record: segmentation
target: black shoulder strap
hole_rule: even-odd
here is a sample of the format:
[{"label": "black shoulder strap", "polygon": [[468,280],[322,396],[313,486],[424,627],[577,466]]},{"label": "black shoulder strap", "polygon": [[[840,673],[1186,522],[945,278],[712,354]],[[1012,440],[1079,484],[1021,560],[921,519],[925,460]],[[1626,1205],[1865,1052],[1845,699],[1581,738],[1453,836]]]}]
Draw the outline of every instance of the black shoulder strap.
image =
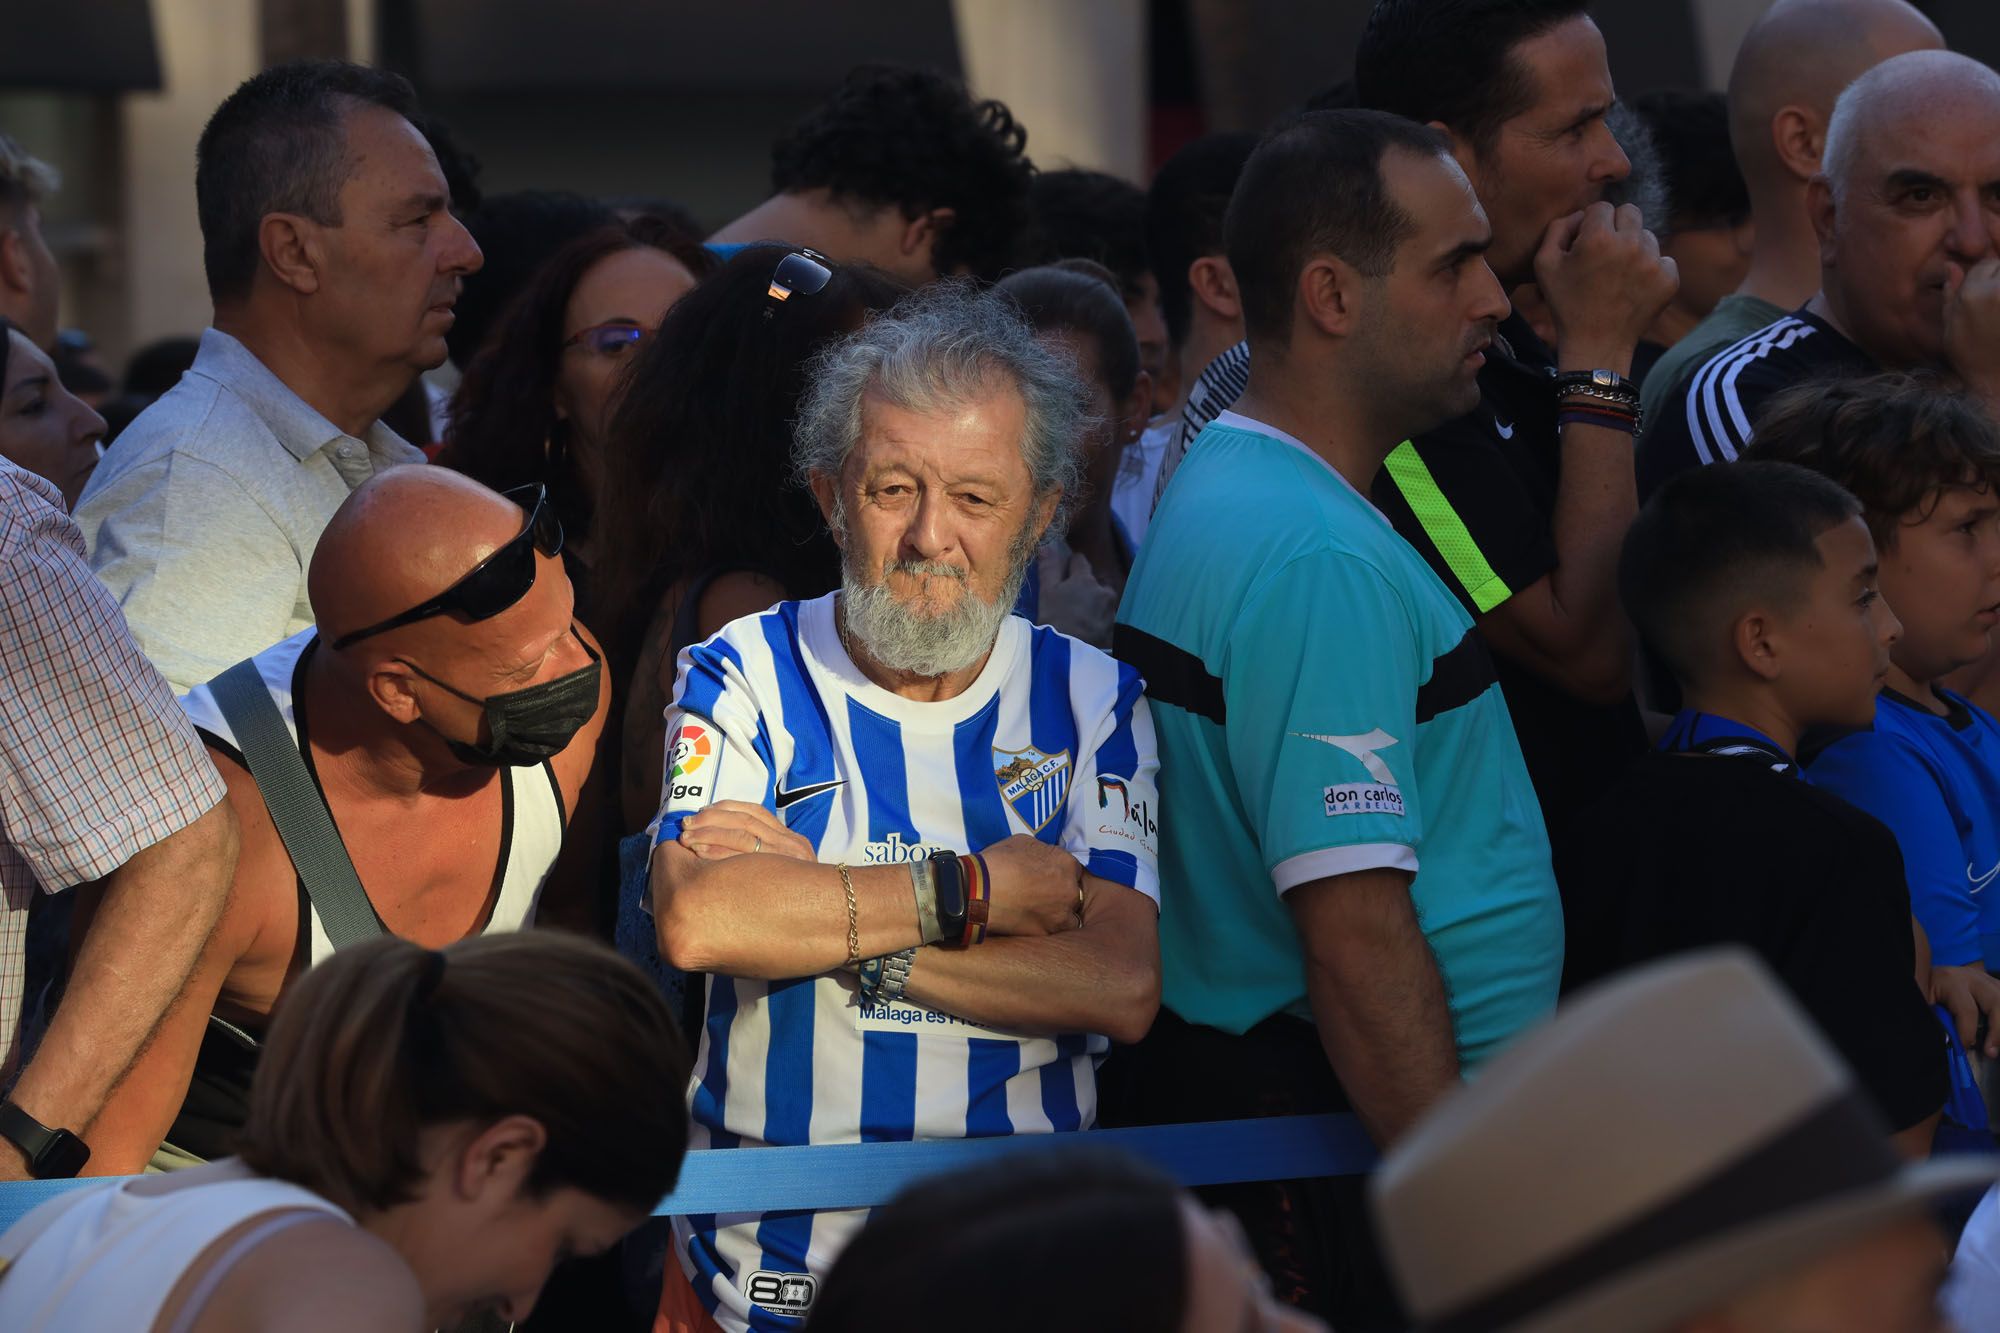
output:
[{"label": "black shoulder strap", "polygon": [[294,740],[252,660],[245,659],[212,681],[209,688],[222,714],[228,722],[275,826],[335,950],[385,932],[360,882],[321,793],[304,764]]}]

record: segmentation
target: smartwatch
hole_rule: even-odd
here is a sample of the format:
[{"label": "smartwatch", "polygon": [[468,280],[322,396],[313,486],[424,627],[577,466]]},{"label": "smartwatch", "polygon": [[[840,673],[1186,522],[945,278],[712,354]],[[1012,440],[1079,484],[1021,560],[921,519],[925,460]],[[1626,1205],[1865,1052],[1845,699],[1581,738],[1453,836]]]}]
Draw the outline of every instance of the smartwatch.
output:
[{"label": "smartwatch", "polygon": [[65,1129],[45,1127],[11,1100],[0,1102],[0,1134],[15,1145],[28,1160],[31,1173],[37,1179],[72,1178],[81,1171],[90,1157],[90,1149],[80,1137]]}]

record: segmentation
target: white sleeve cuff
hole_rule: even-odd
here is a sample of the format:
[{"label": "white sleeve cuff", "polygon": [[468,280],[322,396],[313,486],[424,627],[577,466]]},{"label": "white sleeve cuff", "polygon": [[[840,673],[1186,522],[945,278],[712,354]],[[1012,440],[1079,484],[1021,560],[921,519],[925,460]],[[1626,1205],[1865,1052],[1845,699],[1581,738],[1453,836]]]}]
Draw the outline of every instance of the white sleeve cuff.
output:
[{"label": "white sleeve cuff", "polygon": [[1319,849],[1288,858],[1272,869],[1271,874],[1277,893],[1281,896],[1299,885],[1321,879],[1373,869],[1396,869],[1415,874],[1419,868],[1415,849],[1401,844],[1383,844],[1365,844]]}]

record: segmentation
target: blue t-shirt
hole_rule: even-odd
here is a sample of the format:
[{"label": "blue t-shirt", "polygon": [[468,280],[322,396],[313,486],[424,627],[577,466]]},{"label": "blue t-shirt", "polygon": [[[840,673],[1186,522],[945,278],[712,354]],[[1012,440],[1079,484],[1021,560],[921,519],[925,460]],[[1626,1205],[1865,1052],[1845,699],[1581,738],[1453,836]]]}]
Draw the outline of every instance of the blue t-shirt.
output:
[{"label": "blue t-shirt", "polygon": [[1238,1033],[1279,1012],[1309,1018],[1303,950],[1282,895],[1302,883],[1388,866],[1414,872],[1413,904],[1446,983],[1461,1061],[1472,1066],[1554,1008],[1563,957],[1562,917],[1542,818],[1490,660],[1463,607],[1369,501],[1301,442],[1231,411],[1206,428],[1164,494],[1123,595],[1116,650],[1146,677],[1162,760],[1161,881],[1176,905],[1161,920],[1165,1004],[1184,1019]]},{"label": "blue t-shirt", "polygon": [[1953,692],[1937,690],[1951,712],[1943,718],[1891,690],[1880,694],[1874,726],[1832,742],[1808,767],[1808,779],[1876,816],[1894,832],[1903,854],[1914,913],[1927,934],[1935,964],[1961,965],[1984,961],[1989,970],[2000,970],[2000,891],[1991,887],[2000,875],[2000,725],[1992,715]]}]

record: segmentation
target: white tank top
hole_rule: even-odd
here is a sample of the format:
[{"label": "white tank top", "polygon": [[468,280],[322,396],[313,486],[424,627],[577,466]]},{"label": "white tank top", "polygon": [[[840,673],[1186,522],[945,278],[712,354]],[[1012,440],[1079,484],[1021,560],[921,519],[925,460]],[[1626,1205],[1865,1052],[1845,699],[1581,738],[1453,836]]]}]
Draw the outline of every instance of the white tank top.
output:
[{"label": "white tank top", "polygon": [[[531,923],[544,881],[560,850],[564,834],[565,812],[560,786],[549,762],[529,767],[509,767],[504,772],[500,886],[491,914],[480,934],[520,930]],[[317,786],[317,775],[295,710],[295,692],[301,685],[307,648],[316,641],[316,632],[310,628],[259,653],[254,660],[265,686],[296,741]],[[207,685],[202,685],[183,696],[181,702],[196,728],[209,740],[240,754],[241,748]],[[333,947],[319,916],[307,903],[310,919],[310,964],[316,965],[332,955]]]},{"label": "white tank top", "polygon": [[155,1175],[80,1187],[41,1204],[0,1237],[0,1328],[16,1333],[146,1332],[154,1328],[168,1299],[192,1266],[221,1238],[252,1219],[259,1219],[209,1262],[167,1333],[186,1333],[232,1266],[275,1232],[303,1221],[330,1218],[352,1225],[352,1218],[337,1206],[301,1187],[261,1177],[219,1180],[155,1193],[165,1178]]}]

